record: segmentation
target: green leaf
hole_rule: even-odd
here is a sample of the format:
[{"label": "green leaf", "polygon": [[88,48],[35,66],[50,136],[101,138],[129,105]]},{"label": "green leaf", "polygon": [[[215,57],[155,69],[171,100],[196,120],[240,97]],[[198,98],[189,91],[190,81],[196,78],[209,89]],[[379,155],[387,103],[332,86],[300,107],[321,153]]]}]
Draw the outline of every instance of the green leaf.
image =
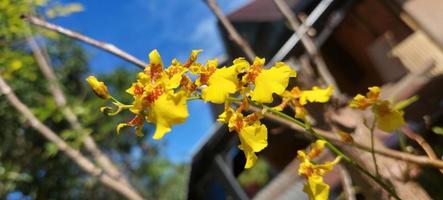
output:
[{"label": "green leaf", "polygon": [[63,139],[68,140],[77,138],[78,136],[76,132],[72,130],[68,129],[69,130],[65,130],[61,132],[61,135]]},{"label": "green leaf", "polygon": [[413,96],[405,100],[399,102],[394,105],[394,109],[401,110],[412,104],[418,100],[419,99],[417,95],[416,95],[414,96]]},{"label": "green leaf", "polygon": [[71,4],[63,5],[57,5],[46,11],[46,14],[48,18],[53,18],[61,16],[66,16],[72,13],[84,11],[82,10],[84,9],[82,5],[78,3],[69,3]]},{"label": "green leaf", "polygon": [[443,135],[443,127],[434,126],[433,128],[432,126],[432,130],[435,134],[442,135]]},{"label": "green leaf", "polygon": [[46,143],[45,145],[46,155],[47,157],[51,157],[55,156],[58,152],[58,147],[53,143]]}]

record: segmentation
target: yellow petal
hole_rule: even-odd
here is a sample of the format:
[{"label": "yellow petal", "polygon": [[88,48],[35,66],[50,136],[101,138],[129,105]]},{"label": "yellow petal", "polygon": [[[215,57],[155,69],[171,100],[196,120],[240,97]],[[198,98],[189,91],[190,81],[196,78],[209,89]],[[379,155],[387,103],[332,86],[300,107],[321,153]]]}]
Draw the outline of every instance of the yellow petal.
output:
[{"label": "yellow petal", "polygon": [[307,183],[304,187],[303,191],[308,194],[309,200],[328,200],[329,192],[329,185],[325,184],[321,176],[310,176],[312,177],[308,177],[308,179]]},{"label": "yellow petal", "polygon": [[170,92],[162,95],[156,100],[154,102],[148,116],[149,121],[153,122],[156,126],[156,129],[153,138],[157,140],[162,138],[165,134],[171,130],[171,126],[176,124],[183,123],[187,118],[189,114],[187,108],[187,97],[184,91],[181,91],[177,93]]},{"label": "yellow petal", "polygon": [[265,58],[262,58],[256,57],[254,60],[252,65],[257,66],[263,66],[265,63]]},{"label": "yellow petal", "polygon": [[177,88],[180,84],[182,79],[182,75],[183,73],[179,74],[174,74],[169,80],[165,82],[165,85],[166,89],[173,89]]},{"label": "yellow petal", "polygon": [[163,67],[163,63],[160,55],[158,51],[156,50],[158,49],[156,49],[152,50],[149,54],[149,58],[150,64],[151,67],[156,66]]},{"label": "yellow petal", "polygon": [[296,106],[295,109],[295,117],[301,119],[305,120],[307,115],[308,115],[308,113],[306,109],[302,106]]},{"label": "yellow petal", "polygon": [[381,101],[374,105],[374,106],[372,110],[375,115],[377,124],[377,127],[382,130],[387,132],[391,132],[397,129],[402,125],[405,124],[404,117],[403,118],[404,112],[400,110],[398,110],[393,108],[389,101]]},{"label": "yellow petal", "polygon": [[374,87],[370,87],[368,88],[369,92],[366,95],[367,98],[373,100],[379,99],[378,98],[380,94],[380,88],[377,86],[372,86]]},{"label": "yellow petal", "polygon": [[251,168],[255,163],[257,161],[257,157],[254,151],[248,146],[244,144],[240,144],[239,147],[239,149],[243,151],[245,155],[246,161],[245,166],[243,166],[247,169]]},{"label": "yellow petal", "polygon": [[357,94],[351,101],[349,105],[352,108],[356,108],[361,110],[365,110],[365,109],[373,104],[373,102],[372,102],[364,96],[360,94]]},{"label": "yellow petal", "polygon": [[299,167],[298,171],[298,175],[302,175],[308,177],[312,175],[313,171],[313,165],[309,160],[305,160],[306,158],[306,154],[300,153],[303,151],[299,151],[298,154],[297,158],[301,161]]},{"label": "yellow petal", "polygon": [[228,123],[232,116],[233,116],[234,112],[234,110],[230,107],[228,107],[223,113],[219,115],[217,121],[223,123]]},{"label": "yellow petal", "polygon": [[267,70],[262,70],[259,74],[255,79],[254,84],[255,82],[255,87],[250,94],[252,101],[263,103],[271,103],[273,100],[272,94],[275,93],[279,95],[283,94],[289,82],[289,78],[294,74],[289,66],[281,62],[280,62],[271,68]]},{"label": "yellow petal", "polygon": [[109,93],[106,85],[102,82],[98,81],[96,77],[94,76],[88,76],[86,79],[86,80],[91,88],[92,88],[93,92],[99,97],[103,99],[108,99],[111,97]]},{"label": "yellow petal", "polygon": [[322,164],[317,164],[313,166],[314,170],[314,173],[317,175],[323,175],[327,173],[332,171],[334,166],[341,160],[341,157],[336,157],[333,161],[329,161]]},{"label": "yellow petal", "polygon": [[328,86],[328,88],[324,89],[319,88],[314,86],[312,89],[313,90],[305,90],[301,92],[300,97],[300,104],[303,105],[307,104],[307,102],[309,102],[314,103],[312,102],[324,103],[328,101],[329,101],[330,97],[331,96],[333,92],[333,88],[332,86]]},{"label": "yellow petal", "polygon": [[258,152],[264,149],[267,145],[267,130],[266,126],[263,125],[258,122],[251,125],[248,125],[242,128],[239,134],[240,143],[239,148],[240,149],[244,152],[246,159],[245,169],[246,168],[250,168],[253,166],[257,159],[255,152]]},{"label": "yellow petal", "polygon": [[228,95],[236,92],[238,84],[237,72],[235,67],[223,67],[216,70],[210,77],[208,81],[207,87],[202,90],[202,100],[207,101],[214,103],[220,104],[225,102]]},{"label": "yellow petal", "polygon": [[316,140],[316,142],[315,143],[311,145],[311,148],[308,154],[308,159],[311,160],[320,155],[324,149],[326,142],[327,141],[321,140]]},{"label": "yellow petal", "polygon": [[165,73],[169,73],[169,78],[164,77],[166,78],[163,81],[164,84],[166,89],[173,89],[177,88],[180,84],[183,76],[188,70],[188,69],[181,66],[171,66],[166,70],[167,72]]},{"label": "yellow petal", "polygon": [[247,71],[250,67],[250,65],[248,61],[244,58],[241,57],[236,59],[233,62],[233,66],[236,68],[237,72],[242,73]]},{"label": "yellow petal", "polygon": [[190,67],[197,59],[199,53],[200,53],[204,50],[200,49],[197,49],[199,50],[193,50],[192,49],[191,54],[188,59],[184,66],[186,68]]},{"label": "yellow petal", "polygon": [[121,128],[128,126],[130,126],[126,123],[119,123],[116,128],[117,134],[121,133],[120,132]]},{"label": "yellow petal", "polygon": [[136,97],[133,102],[131,107],[129,109],[132,113],[137,114],[141,114],[143,111],[144,110],[143,101],[141,97]]},{"label": "yellow petal", "polygon": [[252,125],[248,125],[242,128],[240,134],[239,132],[239,136],[241,143],[250,147],[252,151],[257,152],[258,152],[264,149],[267,145],[267,129],[265,125],[257,123],[256,123]]},{"label": "yellow petal", "polygon": [[357,94],[350,103],[349,107],[350,106],[352,108],[356,108],[362,110],[364,110],[375,103],[378,99],[380,94],[380,88],[376,86],[375,86],[367,88],[369,90],[366,95],[367,96],[360,95],[362,94]]}]

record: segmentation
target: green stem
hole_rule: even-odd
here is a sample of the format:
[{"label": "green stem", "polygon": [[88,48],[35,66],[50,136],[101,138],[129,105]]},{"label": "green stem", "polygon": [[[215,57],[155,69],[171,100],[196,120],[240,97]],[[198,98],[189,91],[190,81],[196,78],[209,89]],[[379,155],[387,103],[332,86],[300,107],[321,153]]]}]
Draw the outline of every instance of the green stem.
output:
[{"label": "green stem", "polygon": [[368,129],[370,129],[371,143],[371,152],[374,165],[376,174],[377,178],[378,177],[380,176],[378,166],[376,157],[374,149],[374,132],[376,121],[376,119],[374,119],[372,123],[370,128]]},{"label": "green stem", "polygon": [[294,118],[281,112],[275,110],[265,105],[261,105],[262,107],[266,109],[270,112],[278,117],[288,120],[292,122],[305,129],[308,133],[312,134],[315,138],[320,139],[326,141],[326,146],[334,153],[338,156],[341,156],[344,161],[353,166],[358,170],[369,177],[377,183],[392,196],[396,199],[401,200],[400,199],[396,193],[393,189],[393,188],[388,185],[381,180],[380,177],[375,176],[368,171],[342,152],[342,151],[329,142],[329,140],[322,136],[309,126],[306,126],[306,124],[300,120]]}]

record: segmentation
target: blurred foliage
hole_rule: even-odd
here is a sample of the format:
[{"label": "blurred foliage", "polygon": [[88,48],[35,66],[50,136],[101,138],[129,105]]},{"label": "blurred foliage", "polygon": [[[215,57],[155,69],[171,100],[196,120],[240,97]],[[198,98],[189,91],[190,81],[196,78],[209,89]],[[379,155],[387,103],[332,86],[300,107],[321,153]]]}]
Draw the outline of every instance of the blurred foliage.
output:
[{"label": "blurred foliage", "polygon": [[55,5],[51,8],[47,10],[46,11],[46,16],[49,18],[53,18],[62,16],[66,16],[72,13],[79,12],[83,11],[83,7],[81,4],[75,3],[70,3],[72,4],[63,5],[57,4]]},{"label": "blurred foliage", "polygon": [[439,135],[443,135],[443,127],[435,126],[433,127],[432,128],[432,132],[434,132],[434,133]]},{"label": "blurred foliage", "polygon": [[[70,13],[81,10],[81,5],[77,4],[63,5],[56,1],[36,0],[0,0],[0,73],[12,87],[17,95],[33,112],[42,122],[48,126],[75,148],[82,148],[81,140],[83,135],[73,131],[56,106],[52,97],[47,89],[47,83],[40,71],[27,44],[25,36],[32,32],[45,51],[67,96],[69,104],[89,133],[97,142],[100,148],[115,161],[118,166],[142,195],[156,199],[183,199],[185,195],[187,168],[184,164],[174,164],[162,157],[159,153],[164,144],[151,144],[147,136],[143,138],[136,138],[130,129],[123,130],[120,136],[115,135],[115,124],[122,121],[128,120],[130,116],[125,116],[121,118],[108,118],[97,110],[103,103],[103,100],[96,98],[85,85],[84,80],[85,76],[90,73],[88,67],[88,56],[80,45],[69,39],[47,31],[30,27],[20,18],[21,14],[45,13],[51,17],[64,16]],[[55,145],[49,142],[32,129],[20,114],[10,106],[4,96],[0,96],[0,118],[2,126],[0,137],[0,200],[13,192],[36,199],[122,199],[117,193],[104,186],[95,178],[91,177],[83,171],[62,153],[60,153]],[[130,95],[122,95],[132,81],[126,77],[135,77],[134,72],[121,68],[111,73],[99,76],[108,83],[113,95],[129,102]]]},{"label": "blurred foliage", "polygon": [[269,173],[270,167],[268,163],[264,160],[262,159],[258,159],[255,165],[250,170],[246,170],[241,173],[238,177],[238,180],[240,184],[244,187],[250,186],[251,185],[255,185],[261,187],[269,181]]}]

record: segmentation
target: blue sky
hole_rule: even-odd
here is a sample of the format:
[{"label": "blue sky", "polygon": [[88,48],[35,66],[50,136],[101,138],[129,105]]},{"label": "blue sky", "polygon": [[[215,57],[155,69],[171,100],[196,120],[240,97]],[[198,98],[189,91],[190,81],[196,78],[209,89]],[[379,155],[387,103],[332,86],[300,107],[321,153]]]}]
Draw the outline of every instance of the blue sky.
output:
[{"label": "blue sky", "polygon": [[[112,43],[122,49],[142,60],[148,62],[147,55],[152,49],[158,49],[165,63],[169,63],[174,57],[184,61],[192,49],[204,49],[200,57],[200,61],[210,58],[214,58],[224,54],[224,48],[216,24],[216,18],[202,0],[143,0],[121,1],[114,0],[104,1],[76,0],[78,1],[64,0],[63,3],[79,2],[84,6],[84,11],[65,17],[57,18],[53,22],[82,33],[101,41]],[[172,132],[165,136],[167,146],[163,153],[174,162],[189,161],[192,153],[201,141],[210,130],[214,123],[210,115],[209,106],[199,101],[194,101],[189,103],[188,107],[190,115],[186,123],[174,127]],[[129,64],[125,61],[110,54],[86,45],[84,45],[91,56],[89,66],[94,74],[106,73],[123,64],[133,70],[139,70],[134,66]],[[217,0],[225,13],[230,12],[245,4],[249,0]],[[137,155],[137,149],[134,154]]]}]

